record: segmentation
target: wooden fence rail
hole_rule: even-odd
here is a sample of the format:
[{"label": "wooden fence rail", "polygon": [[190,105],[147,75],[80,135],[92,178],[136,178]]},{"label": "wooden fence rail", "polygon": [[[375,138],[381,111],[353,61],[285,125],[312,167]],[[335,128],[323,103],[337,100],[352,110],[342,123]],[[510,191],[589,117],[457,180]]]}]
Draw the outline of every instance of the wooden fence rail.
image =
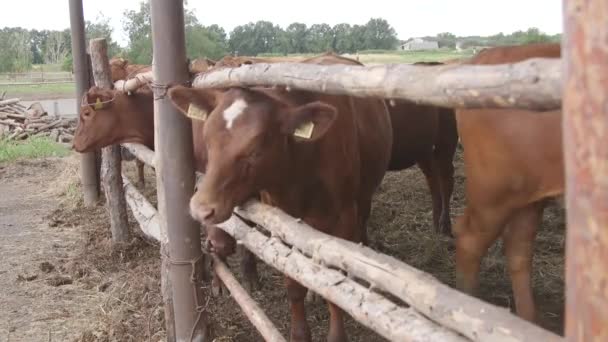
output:
[{"label": "wooden fence rail", "polygon": [[430,66],[399,64],[368,66],[344,65],[317,65],[298,63],[255,64],[232,68],[213,69],[197,76],[193,82],[193,87],[202,88],[222,88],[234,86],[284,86],[290,88],[331,94],[394,99],[404,99],[423,104],[459,108],[481,108],[485,107],[530,109],[535,110],[553,110],[561,107],[562,73],[561,59],[536,58],[513,64],[489,65],[448,65]]},{"label": "wooden fence rail", "polygon": [[464,335],[473,340],[486,341],[558,341],[560,337],[535,325],[521,319],[506,310],[472,297],[443,284],[430,275],[414,268],[392,257],[376,252],[369,248],[344,240],[335,238],[316,230],[299,220],[289,216],[279,209],[251,200],[248,204],[237,210],[238,214],[258,224],[271,232],[272,236],[276,236],[313,259],[325,265],[342,269],[350,275],[364,280],[370,283],[372,287],[385,291],[404,301],[429,318]]}]

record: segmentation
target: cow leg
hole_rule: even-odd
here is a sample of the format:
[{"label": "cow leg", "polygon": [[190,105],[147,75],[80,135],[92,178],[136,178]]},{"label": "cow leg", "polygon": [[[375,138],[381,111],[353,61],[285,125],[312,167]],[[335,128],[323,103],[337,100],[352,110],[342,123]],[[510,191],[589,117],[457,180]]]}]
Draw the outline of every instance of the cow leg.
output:
[{"label": "cow leg", "polygon": [[450,203],[453,192],[454,184],[454,173],[453,158],[455,150],[455,147],[447,151],[435,150],[435,160],[434,162],[438,170],[438,181],[440,190],[439,190],[441,198],[441,212],[438,221],[438,228],[441,233],[447,236],[453,236],[452,231],[450,213]]},{"label": "cow leg", "polygon": [[246,288],[249,292],[259,289],[260,286],[259,281],[259,277],[257,269],[256,259],[255,255],[246,248],[242,246],[239,246],[240,251],[241,271],[243,275],[244,279],[244,284]]},{"label": "cow leg", "polygon": [[288,277],[285,277],[285,283],[286,285],[288,298],[290,302],[291,320],[290,337],[290,341],[295,342],[311,342],[311,334],[306,320],[305,305],[304,301],[306,294],[306,288],[294,280]]},{"label": "cow leg", "polygon": [[543,207],[541,204],[533,204],[523,209],[519,210],[513,218],[508,223],[507,228],[503,234],[504,245],[504,249],[507,260],[509,273],[511,278],[516,310],[517,314],[521,317],[532,322],[536,320],[536,313],[531,282],[531,277],[533,253],[533,246],[537,228],[540,223],[542,217]]},{"label": "cow leg", "polygon": [[452,231],[450,215],[450,203],[453,192],[454,184],[454,171],[453,160],[458,144],[458,135],[455,116],[451,109],[441,108],[439,115],[439,129],[437,139],[433,153],[433,157],[438,170],[439,183],[442,205],[439,221],[439,229],[441,233],[447,236],[453,236]]},{"label": "cow leg", "polygon": [[467,207],[463,216],[459,217],[456,222],[455,228],[456,242],[456,275],[457,287],[461,290],[472,295],[476,294],[478,287],[478,276],[480,269],[481,260],[486,254],[489,248],[496,240],[500,234],[505,223],[508,213],[506,210],[498,210],[488,209],[480,210]]},{"label": "cow leg", "polygon": [[440,228],[439,223],[441,215],[442,205],[442,197],[440,189],[439,178],[439,174],[437,166],[435,162],[430,157],[429,159],[421,160],[417,163],[419,167],[423,173],[427,182],[431,195],[432,201],[433,225],[435,232],[439,232]]},{"label": "cow leg", "polygon": [[341,308],[332,303],[328,302],[328,307],[330,314],[330,320],[329,331],[327,339],[328,342],[344,342],[348,341],[344,326],[343,312]]},{"label": "cow leg", "polygon": [[144,163],[138,159],[135,159],[137,169],[138,173],[138,187],[142,189],[144,189],[145,185],[144,172]]}]

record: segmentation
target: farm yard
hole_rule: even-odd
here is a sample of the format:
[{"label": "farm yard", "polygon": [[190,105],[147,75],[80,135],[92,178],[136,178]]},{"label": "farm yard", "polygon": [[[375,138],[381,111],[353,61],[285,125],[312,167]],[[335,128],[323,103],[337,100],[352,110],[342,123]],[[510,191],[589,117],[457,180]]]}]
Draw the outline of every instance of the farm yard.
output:
[{"label": "farm yard", "polygon": [[[608,164],[606,94],[607,50],[607,6],[564,0],[561,8],[528,4],[527,13],[544,12],[553,23],[515,11],[517,4],[495,3],[481,22],[470,5],[434,11],[431,22],[422,2],[409,11],[385,11],[390,22],[367,9],[368,22],[356,23],[357,6],[341,12],[343,23],[311,23],[303,7],[296,16],[229,25],[215,6],[205,8],[220,24],[202,23],[200,3],[142,0],[136,5],[117,5],[123,16],[117,32],[117,12],[106,18],[98,5],[71,0],[63,11],[40,5],[41,12],[69,25],[69,29],[49,30],[21,24],[0,13],[9,26],[0,29],[0,308],[0,342],[37,341],[109,342],[114,341],[260,341],[327,342],[366,341],[458,342],[489,341],[605,341],[608,337],[607,255],[608,183],[603,181]],[[261,10],[241,5],[248,18],[262,18],[283,5]],[[478,35],[470,35],[469,23],[477,22]],[[89,20],[92,8],[99,11],[94,21]]]}]

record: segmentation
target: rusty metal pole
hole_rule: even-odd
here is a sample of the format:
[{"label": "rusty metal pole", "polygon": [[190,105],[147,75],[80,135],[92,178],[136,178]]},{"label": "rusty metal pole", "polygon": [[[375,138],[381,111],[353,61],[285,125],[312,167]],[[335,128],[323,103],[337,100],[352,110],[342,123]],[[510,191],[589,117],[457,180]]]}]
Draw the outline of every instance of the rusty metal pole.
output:
[{"label": "rusty metal pole", "polygon": [[[89,73],[87,61],[85,37],[85,30],[82,0],[69,0],[70,16],[72,53],[73,59],[73,68],[76,84],[76,97],[77,113],[80,113],[81,99],[83,94],[89,87]],[[96,204],[99,198],[99,175],[97,169],[96,152],[90,152],[81,154],[80,170],[84,201],[85,206],[92,206]]]},{"label": "rusty metal pole", "polygon": [[[106,205],[110,218],[112,238],[113,245],[129,243],[130,235],[127,215],[126,202],[122,180],[121,149],[120,145],[113,145],[102,148],[102,163],[101,168],[102,180],[106,201]],[[107,51],[107,43],[105,38],[98,38],[90,40],[90,49],[91,63],[94,80],[97,87],[110,90],[113,89],[113,85]]]},{"label": "rusty metal pole", "polygon": [[608,59],[608,5],[602,0],[590,1],[564,0],[564,36],[563,53],[565,81],[563,101],[563,122],[566,183],[567,234],[566,251],[566,316],[565,333],[568,341],[608,341]]},{"label": "rusty metal pole", "polygon": [[[175,321],[175,336],[177,341],[207,341],[209,337],[207,326],[207,317],[204,307],[205,299],[200,285],[202,265],[203,265],[199,227],[189,215],[189,201],[194,189],[194,171],[191,123],[173,107],[166,95],[168,85],[185,83],[189,80],[185,47],[183,1],[151,0],[151,15],[153,46],[153,69],[155,84],[155,100],[154,104],[156,133],[155,149],[157,158],[157,189],[162,192],[165,212],[162,216],[169,238],[170,273],[172,286]],[[193,273],[196,279],[190,279]]]}]

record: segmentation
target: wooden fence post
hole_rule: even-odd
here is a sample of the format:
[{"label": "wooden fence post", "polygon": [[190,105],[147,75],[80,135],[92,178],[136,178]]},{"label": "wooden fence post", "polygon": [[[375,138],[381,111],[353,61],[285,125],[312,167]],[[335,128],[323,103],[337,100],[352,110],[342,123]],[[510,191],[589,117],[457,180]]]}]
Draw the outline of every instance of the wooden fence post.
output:
[{"label": "wooden fence post", "polygon": [[173,299],[175,319],[175,336],[177,341],[207,341],[209,337],[207,326],[207,316],[204,305],[205,299],[200,285],[203,261],[199,226],[188,214],[189,201],[194,189],[194,171],[191,123],[173,107],[166,94],[169,85],[188,82],[185,46],[183,1],[150,0],[153,46],[154,99],[155,121],[155,142],[157,186],[159,200],[163,201],[161,218],[169,238],[169,260],[165,260],[170,264],[171,285],[173,289]]},{"label": "wooden fence post", "polygon": [[605,1],[585,1],[565,0],[563,9],[565,29],[563,50],[565,74],[563,125],[566,181],[567,235],[566,250],[566,316],[565,333],[568,341],[608,341],[608,150],[608,7]]},{"label": "wooden fence post", "polygon": [[[126,207],[126,201],[123,187],[121,167],[121,158],[120,145],[112,145],[102,149],[102,164],[101,168],[102,182],[106,199],[106,203],[110,218],[112,237],[113,244],[125,243],[129,241],[129,231]],[[106,40],[102,38],[90,40],[90,51],[93,75],[96,85],[101,88],[108,89],[113,88],[107,51],[107,44]]]},{"label": "wooden fence post", "polygon": [[[81,99],[84,92],[88,88],[89,82],[89,71],[87,66],[86,57],[83,9],[82,0],[69,0],[71,32],[71,40],[73,56],[73,67],[76,83],[76,94],[77,113],[80,113]],[[96,155],[95,151],[81,154],[81,161],[80,165],[81,181],[83,189],[84,204],[89,207],[95,205],[99,198],[99,179],[97,170]]]}]

